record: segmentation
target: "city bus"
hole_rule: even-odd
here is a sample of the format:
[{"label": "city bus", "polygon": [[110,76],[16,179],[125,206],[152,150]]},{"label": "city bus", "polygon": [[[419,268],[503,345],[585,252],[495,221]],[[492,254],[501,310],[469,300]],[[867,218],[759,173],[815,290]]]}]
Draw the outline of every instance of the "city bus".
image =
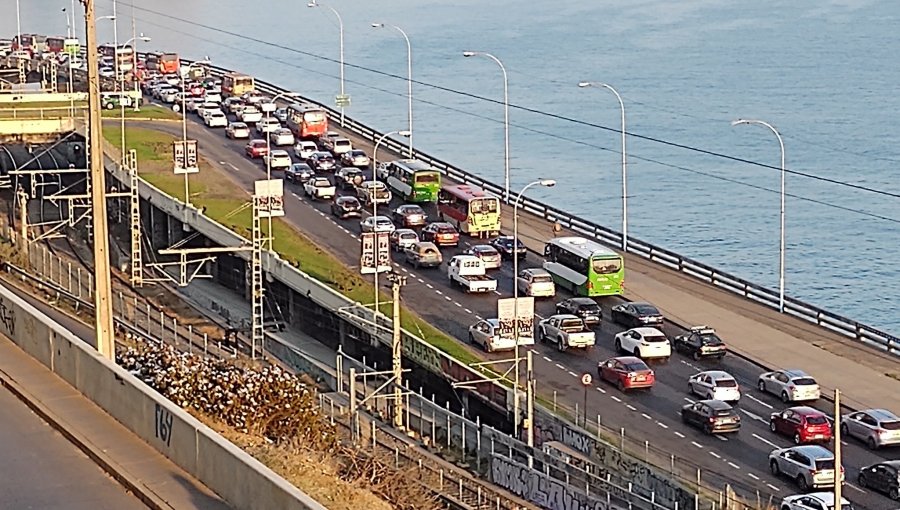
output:
[{"label": "city bus", "polygon": [[473,185],[447,183],[440,189],[438,200],[438,210],[441,218],[454,224],[457,229],[474,237],[493,237],[499,235],[501,224],[500,199]]},{"label": "city bus", "polygon": [[47,48],[47,52],[56,55],[62,53],[65,47],[66,42],[66,38],[62,37],[51,36],[46,38]]},{"label": "city bus", "polygon": [[574,236],[551,239],[545,246],[544,255],[547,261],[542,266],[552,275],[557,286],[567,289],[576,295],[593,297],[598,296],[621,295],[624,290],[624,259],[616,252],[592,240]]},{"label": "city bus", "polygon": [[287,107],[286,118],[286,125],[298,140],[303,139],[315,139],[325,135],[328,130],[328,121],[327,112],[321,107],[309,104],[292,104]]},{"label": "city bus", "polygon": [[378,177],[399,193],[406,202],[432,203],[437,202],[441,184],[441,177],[440,172],[424,162],[413,159],[405,159],[383,163],[376,170]]},{"label": "city bus", "polygon": [[146,60],[146,65],[149,70],[154,70],[164,74],[173,74],[178,72],[180,67],[180,59],[177,53],[169,53],[153,52],[148,54]]},{"label": "city bus", "polygon": [[224,75],[222,79],[221,91],[223,97],[239,97],[246,93],[253,91],[255,88],[255,81],[252,76],[235,72],[229,72]]}]

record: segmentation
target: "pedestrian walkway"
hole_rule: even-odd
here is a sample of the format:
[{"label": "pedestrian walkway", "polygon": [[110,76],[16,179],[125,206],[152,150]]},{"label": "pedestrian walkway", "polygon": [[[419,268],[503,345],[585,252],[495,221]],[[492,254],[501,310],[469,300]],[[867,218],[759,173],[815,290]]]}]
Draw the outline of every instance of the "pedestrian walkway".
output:
[{"label": "pedestrian walkway", "polygon": [[[626,297],[630,300],[651,302],[660,309],[667,318],[682,326],[707,325],[714,327],[732,351],[770,369],[802,369],[816,378],[825,392],[837,388],[841,390],[843,404],[855,409],[886,408],[900,414],[900,359],[802,320],[786,315],[639,257],[626,254]],[[555,236],[580,235],[565,229],[555,234],[549,221],[529,214],[519,214],[519,236],[529,249],[542,253],[545,242]],[[503,225],[513,225],[512,210],[506,207],[503,211]]]},{"label": "pedestrian walkway", "polygon": [[0,337],[0,382],[46,421],[152,509],[179,509],[223,510],[231,508],[211,491],[128,430],[108,414],[5,337]]}]

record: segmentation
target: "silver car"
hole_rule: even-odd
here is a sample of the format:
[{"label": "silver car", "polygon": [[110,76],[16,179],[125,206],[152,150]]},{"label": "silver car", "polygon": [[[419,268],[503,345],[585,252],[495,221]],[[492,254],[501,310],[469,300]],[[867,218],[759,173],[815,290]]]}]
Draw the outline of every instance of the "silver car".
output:
[{"label": "silver car", "polygon": [[[769,456],[770,469],[773,475],[782,475],[795,481],[800,489],[804,491],[821,487],[830,487],[834,485],[835,469],[835,461],[834,454],[825,447],[818,445],[802,445],[786,448],[773,450]],[[841,468],[841,481],[844,480],[843,468]]]},{"label": "silver car", "polygon": [[852,436],[865,442],[868,447],[873,450],[881,447],[900,444],[900,417],[885,409],[870,409],[852,413],[843,417],[841,424],[841,432],[845,435]]},{"label": "silver car", "polygon": [[817,400],[820,396],[820,389],[818,383],[810,376],[801,370],[779,370],[763,373],[758,377],[758,390],[780,396],[781,400],[786,403],[792,402]]}]

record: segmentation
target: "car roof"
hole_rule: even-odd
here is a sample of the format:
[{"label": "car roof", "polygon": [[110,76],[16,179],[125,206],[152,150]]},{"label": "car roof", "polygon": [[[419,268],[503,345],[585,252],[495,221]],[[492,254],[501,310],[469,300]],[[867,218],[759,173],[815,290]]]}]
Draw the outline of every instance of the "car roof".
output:
[{"label": "car roof", "polygon": [[472,246],[471,250],[474,251],[479,251],[496,252],[497,250],[493,247],[489,245],[484,244],[480,244],[478,245]]},{"label": "car roof", "polygon": [[779,371],[790,377],[794,378],[807,377],[811,377],[807,373],[802,370],[798,369],[788,369]]},{"label": "car roof", "polygon": [[453,225],[447,222],[433,222],[428,225],[429,227],[433,226],[437,228],[453,227]]},{"label": "car roof", "polygon": [[528,268],[521,271],[523,273],[525,273],[533,275],[544,275],[551,276],[549,272],[542,268]]},{"label": "car roof", "polygon": [[709,370],[701,372],[695,375],[707,375],[711,377],[716,380],[724,379],[728,379],[733,380],[735,379],[732,375],[724,371],[720,370]]},{"label": "car roof", "polygon": [[[816,499],[820,501],[825,504],[826,508],[831,508],[834,503],[834,492],[819,491],[821,492],[815,492],[804,494],[793,495],[787,497],[794,499],[798,499],[802,497],[811,497]],[[841,499],[842,506],[849,503],[843,496]]]},{"label": "car roof", "polygon": [[787,409],[798,414],[802,416],[810,416],[825,415],[825,413],[815,408],[808,406],[796,406]]},{"label": "car roof", "polygon": [[582,319],[581,318],[575,315],[571,314],[556,314],[550,317],[553,317],[563,319],[576,319],[580,321]]},{"label": "car roof", "polygon": [[397,210],[414,209],[419,210],[423,210],[420,205],[414,204],[403,204],[399,206],[398,205]]},{"label": "car roof", "polygon": [[593,299],[585,297],[573,297],[566,300],[565,301],[573,303],[580,305],[593,305],[600,306]]},{"label": "car roof", "polygon": [[834,454],[826,448],[820,445],[800,445],[787,448],[785,449],[795,451],[816,459],[823,458],[833,458]]},{"label": "car roof", "polygon": [[272,152],[272,156],[289,156],[288,152],[284,150],[273,150]]},{"label": "car roof", "polygon": [[632,330],[637,332],[644,336],[666,336],[663,332],[656,328],[650,327],[638,327],[636,328],[632,328]]},{"label": "car roof", "polygon": [[610,358],[616,360],[622,363],[627,364],[640,362],[646,364],[640,358],[633,356],[620,356],[622,357],[618,357]]},{"label": "car roof", "polygon": [[723,401],[711,399],[707,400],[703,400],[699,401],[707,405],[716,410],[732,410],[733,406]]},{"label": "car roof", "polygon": [[869,409],[862,411],[879,421],[896,421],[900,420],[900,419],[897,415],[890,411],[885,409]]}]

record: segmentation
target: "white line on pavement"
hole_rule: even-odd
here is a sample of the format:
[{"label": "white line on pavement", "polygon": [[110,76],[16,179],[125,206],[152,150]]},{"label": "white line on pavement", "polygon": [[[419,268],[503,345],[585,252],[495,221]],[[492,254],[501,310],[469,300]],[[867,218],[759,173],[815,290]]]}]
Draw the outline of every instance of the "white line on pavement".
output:
[{"label": "white line on pavement", "polygon": [[685,438],[685,435],[677,431],[674,431],[675,435],[681,438]]},{"label": "white line on pavement", "polygon": [[468,308],[463,309],[468,313],[470,314],[474,313]]},{"label": "white line on pavement", "polygon": [[742,408],[741,407],[740,411],[752,419],[759,421],[763,423],[767,423],[769,422],[758,415],[757,415],[746,410]]},{"label": "white line on pavement", "polygon": [[775,448],[780,448],[780,446],[762,437],[757,434],[753,433],[752,435],[757,439]]},{"label": "white line on pavement", "polygon": [[602,392],[600,393],[606,394],[606,390],[603,389],[599,387],[596,387],[597,391]]},{"label": "white line on pavement", "polygon": [[715,435],[713,436],[722,441],[727,441],[729,440],[725,437],[721,435]]},{"label": "white line on pavement", "polygon": [[748,473],[748,476],[754,479],[755,480],[759,481],[761,479],[758,476],[752,473]]},{"label": "white line on pavement", "polygon": [[501,295],[501,293],[495,290],[494,293],[499,296]]},{"label": "white line on pavement", "polygon": [[611,395],[611,397],[614,401],[619,402],[621,403],[621,399],[613,395]]},{"label": "white line on pavement", "polygon": [[572,371],[568,371],[568,375],[569,374],[574,377],[578,377],[578,373],[577,375],[576,373]]},{"label": "white line on pavement", "polygon": [[657,425],[665,429],[667,429],[669,428],[668,425],[665,424],[661,422],[656,422]]},{"label": "white line on pavement", "polygon": [[684,396],[684,400],[692,404],[696,402],[695,401],[689,398],[685,397]]},{"label": "white line on pavement", "polygon": [[[228,163],[231,168],[236,171],[240,171],[240,169],[236,166],[234,164]],[[296,194],[293,195],[296,196]],[[299,198],[298,196],[297,198]]]},{"label": "white line on pavement", "polygon": [[736,469],[740,469],[740,466],[734,463],[729,461],[728,463],[732,468]]},{"label": "white line on pavement", "polygon": [[445,296],[445,298],[447,301],[451,301],[452,303],[452,298],[448,297],[450,296]]},{"label": "white line on pavement", "polygon": [[645,413],[642,413],[642,415],[645,419],[652,420],[652,417],[649,415]]},{"label": "white line on pavement", "polygon": [[866,493],[868,492],[858,487],[851,483],[847,482],[846,481],[844,485],[848,486],[862,493]]},{"label": "white line on pavement", "polygon": [[543,356],[544,359],[549,362],[552,362],[552,359],[546,356]]},{"label": "white line on pavement", "polygon": [[777,487],[771,484],[767,483],[766,486],[776,491],[780,492],[780,489]]},{"label": "white line on pavement", "polygon": [[703,447],[703,446],[695,441],[692,441],[692,444],[696,447],[702,449]]},{"label": "white line on pavement", "polygon": [[560,369],[563,370],[565,370],[565,367],[562,365],[558,363],[556,363],[555,366]]},{"label": "white line on pavement", "polygon": [[[443,295],[443,292],[439,290],[435,289],[436,294],[441,295]],[[451,300],[451,298],[450,297],[446,297],[447,300]]]},{"label": "white line on pavement", "polygon": [[460,303],[456,302],[453,303],[458,307],[462,308],[462,305]]},{"label": "white line on pavement", "polygon": [[718,453],[711,451],[708,452],[708,453],[716,458],[722,459],[721,458],[721,457]]},{"label": "white line on pavement", "polygon": [[430,284],[426,284],[426,285],[429,289],[433,289],[434,287]]},{"label": "white line on pavement", "polygon": [[753,396],[748,394],[747,397],[752,400],[769,409],[773,409],[773,406]]},{"label": "white line on pavement", "polygon": [[626,404],[626,406],[629,410],[633,411],[637,411],[636,407],[630,404]]}]

